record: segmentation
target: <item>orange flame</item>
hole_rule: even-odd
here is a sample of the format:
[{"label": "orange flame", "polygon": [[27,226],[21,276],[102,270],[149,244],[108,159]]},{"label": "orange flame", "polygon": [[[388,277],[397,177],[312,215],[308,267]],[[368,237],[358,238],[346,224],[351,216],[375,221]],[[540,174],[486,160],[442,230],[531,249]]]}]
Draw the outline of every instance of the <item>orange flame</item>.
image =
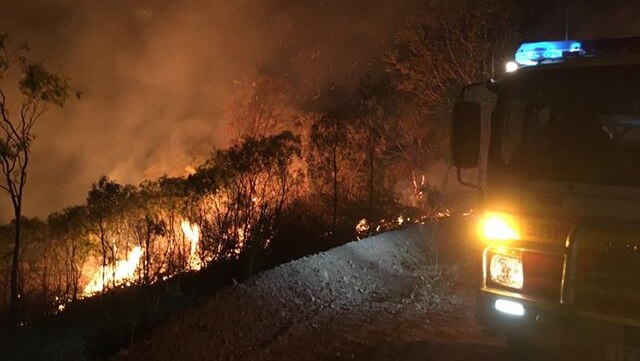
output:
[{"label": "orange flame", "polygon": [[356,224],[355,229],[359,237],[365,236],[368,232],[370,228],[369,221],[368,223],[367,219],[363,218]]},{"label": "orange flame", "polygon": [[202,268],[202,262],[197,254],[197,250],[198,244],[200,240],[200,230],[198,224],[193,224],[185,220],[181,222],[181,228],[184,235],[190,242],[190,252],[189,259],[188,263],[191,270],[198,270]]},{"label": "orange flame", "polygon": [[[134,280],[143,252],[142,247],[136,246],[129,251],[126,259],[122,260],[117,260],[114,265],[101,266],[94,273],[82,292],[82,297],[89,297],[99,293],[111,285],[129,285],[132,280]],[[200,229],[198,225],[185,220],[181,221],[181,228],[184,236],[190,243],[188,266],[190,270],[199,270],[203,267],[203,262],[198,256],[197,252],[200,239]]]},{"label": "orange flame", "polygon": [[102,291],[106,285],[113,284],[118,285],[127,284],[134,279],[136,270],[143,252],[142,251],[141,247],[137,246],[132,249],[125,260],[118,260],[115,265],[101,266],[99,270],[95,272],[91,280],[84,289],[83,294],[85,296],[92,296]]}]

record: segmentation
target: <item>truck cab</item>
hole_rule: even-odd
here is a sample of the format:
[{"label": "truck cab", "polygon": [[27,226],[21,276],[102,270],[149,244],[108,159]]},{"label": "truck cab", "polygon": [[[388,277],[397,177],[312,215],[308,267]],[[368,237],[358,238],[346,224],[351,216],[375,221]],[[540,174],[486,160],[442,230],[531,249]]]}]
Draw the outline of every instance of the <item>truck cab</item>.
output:
[{"label": "truck cab", "polygon": [[485,85],[498,96],[491,112],[486,148],[481,146],[480,105],[462,98],[455,108],[452,131],[452,156],[454,165],[460,168],[476,168],[484,158],[485,182],[474,186],[482,190],[483,210],[477,229],[484,248],[482,255],[482,280],[478,301],[478,317],[487,329],[506,336],[514,345],[529,345],[563,355],[563,359],[640,360],[640,38],[593,41],[568,41],[525,43],[520,46],[505,75]]}]

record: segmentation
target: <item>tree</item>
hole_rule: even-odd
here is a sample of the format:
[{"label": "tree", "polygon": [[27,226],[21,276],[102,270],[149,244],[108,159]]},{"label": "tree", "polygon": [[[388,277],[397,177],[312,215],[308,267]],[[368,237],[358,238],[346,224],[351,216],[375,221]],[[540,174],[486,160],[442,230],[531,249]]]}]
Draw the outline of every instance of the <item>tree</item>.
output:
[{"label": "tree", "polygon": [[[102,261],[101,276],[102,274],[102,291],[105,291],[108,285],[106,284],[107,274],[109,270],[114,273],[117,260],[118,245],[119,237],[122,233],[123,224],[122,220],[125,207],[127,206],[134,192],[134,188],[129,185],[122,185],[103,175],[97,182],[93,184],[87,198],[87,206],[88,214],[92,227],[92,232],[96,235],[100,242]],[[111,280],[114,287],[116,279],[115,274],[112,274]]]},{"label": "tree", "polygon": [[[134,192],[132,200],[133,204],[128,210],[130,221],[134,236],[137,239],[140,246],[144,251],[142,277],[145,285],[151,284],[152,279],[152,255],[156,253],[154,247],[155,242],[158,237],[164,237],[166,234],[167,225],[161,216],[161,207],[159,203],[160,193],[159,183],[146,181],[139,186],[138,192]],[[154,272],[154,277],[157,272]]]},{"label": "tree", "polygon": [[51,231],[51,236],[60,241],[59,247],[63,248],[65,253],[66,283],[65,294],[66,298],[75,301],[77,298],[82,266],[85,262],[91,246],[88,228],[88,214],[87,207],[83,206],[75,206],[67,208],[60,212],[56,212],[49,215],[47,222]]},{"label": "tree", "polygon": [[[50,72],[43,65],[28,58],[28,48],[24,46],[15,51],[9,50],[7,34],[0,34],[0,116],[0,164],[4,181],[0,188],[10,196],[15,219],[15,235],[11,272],[11,285],[10,316],[13,323],[17,322],[19,318],[19,288],[18,281],[22,212],[24,188],[27,180],[27,175],[31,146],[34,138],[33,129],[39,118],[46,113],[50,105],[62,107],[69,95],[69,87],[67,79],[61,75]],[[10,103],[8,97],[9,92],[4,82],[9,72],[17,63],[19,67],[20,79],[17,86],[21,99],[18,104],[16,113],[10,111]]]},{"label": "tree", "polygon": [[172,178],[164,176],[159,179],[157,183],[159,201],[158,199],[161,216],[166,226],[164,236],[167,242],[166,257],[167,262],[166,273],[171,274],[184,270],[188,262],[189,255],[184,248],[184,238],[181,222],[186,218],[185,214],[185,210],[189,208],[187,205],[187,181],[183,178]]},{"label": "tree", "polygon": [[275,135],[263,137],[248,137],[224,150],[218,150],[197,173],[189,177],[189,184],[195,197],[189,218],[198,223],[202,232],[202,245],[208,254],[207,259],[243,257],[246,262],[246,271],[252,274],[257,257],[275,236],[284,207],[291,199],[291,191],[302,177],[293,163],[300,158],[300,140],[288,130]]},{"label": "tree", "polygon": [[495,74],[495,64],[504,58],[506,51],[516,39],[514,7],[513,1],[491,0],[480,2],[472,0],[438,0],[430,3],[424,13],[411,17],[397,33],[394,46],[386,55],[387,71],[391,73],[398,89],[411,94],[427,111],[434,111],[443,106],[448,107],[450,100],[456,96],[460,86],[487,79]]},{"label": "tree", "polygon": [[452,104],[457,98],[462,86],[478,81],[485,81],[499,72],[495,64],[503,64],[508,51],[517,39],[516,24],[516,7],[513,1],[489,0],[480,2],[472,0],[437,0],[428,3],[424,12],[411,16],[397,33],[394,44],[385,56],[386,67],[397,90],[404,95],[399,103],[400,109],[397,125],[393,131],[394,145],[392,149],[406,161],[415,185],[415,195],[420,198],[425,188],[423,170],[433,161],[445,158],[448,143],[449,113]]},{"label": "tree", "polygon": [[383,162],[382,157],[386,147],[386,140],[384,136],[389,120],[394,119],[392,116],[395,111],[396,106],[392,88],[387,77],[373,79],[370,75],[360,79],[355,96],[358,115],[355,124],[357,135],[357,144],[362,150],[366,159],[367,199],[367,218],[372,221],[377,189],[385,184],[379,174],[382,169],[377,169]]},{"label": "tree", "polygon": [[333,235],[335,238],[338,225],[338,210],[340,183],[340,178],[343,168],[342,162],[348,147],[348,130],[349,122],[352,118],[353,114],[351,114],[352,106],[344,97],[337,95],[330,102],[329,109],[313,123],[311,133],[311,140],[317,155],[320,159],[321,165],[318,170],[324,174],[323,170],[329,169],[331,189],[332,194],[331,199],[332,209],[331,224]]},{"label": "tree", "polygon": [[58,266],[57,261],[55,245],[50,240],[48,227],[46,223],[36,218],[31,218],[23,217],[21,224],[21,236],[24,243],[20,250],[20,268],[18,273],[21,295],[21,316],[27,317],[31,312],[33,306],[46,304],[56,295],[55,287],[51,281],[56,279]]}]

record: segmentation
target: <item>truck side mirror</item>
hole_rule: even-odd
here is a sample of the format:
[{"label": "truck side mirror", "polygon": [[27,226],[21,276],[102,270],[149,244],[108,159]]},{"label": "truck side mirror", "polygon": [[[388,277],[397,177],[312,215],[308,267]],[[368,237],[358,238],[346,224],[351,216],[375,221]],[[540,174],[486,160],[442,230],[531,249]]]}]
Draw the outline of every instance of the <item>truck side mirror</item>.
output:
[{"label": "truck side mirror", "polygon": [[481,130],[481,108],[480,103],[464,101],[456,104],[453,110],[453,115],[451,137],[451,147],[453,166],[461,168],[473,168],[477,167],[479,162]]}]

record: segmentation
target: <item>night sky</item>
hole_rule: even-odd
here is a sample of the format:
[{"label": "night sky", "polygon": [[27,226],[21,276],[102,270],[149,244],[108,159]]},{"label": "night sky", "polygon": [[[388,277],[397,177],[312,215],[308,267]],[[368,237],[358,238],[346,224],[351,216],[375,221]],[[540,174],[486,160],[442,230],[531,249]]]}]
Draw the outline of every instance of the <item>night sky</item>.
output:
[{"label": "night sky", "polygon": [[[138,182],[145,178],[155,178],[163,174],[182,175],[186,166],[195,164],[215,147],[225,146],[229,138],[224,109],[236,86],[258,72],[275,72],[287,77],[307,96],[312,97],[328,84],[353,80],[365,73],[378,71],[381,67],[380,57],[401,21],[419,9],[425,1],[413,0],[308,1],[286,0],[183,1],[99,0],[0,0],[0,31],[9,32],[17,43],[29,40],[35,56],[56,69],[65,69],[75,89],[85,93],[81,100],[73,100],[63,109],[50,112],[38,126],[26,199],[25,215],[45,216],[50,212],[83,201],[92,182],[103,173],[121,182]],[[570,38],[608,37],[640,35],[640,5],[637,1],[570,1]],[[529,1],[522,3],[522,35],[529,39],[564,37],[565,1]],[[0,219],[6,219],[8,207],[1,207]]]},{"label": "night sky", "polygon": [[569,37],[578,39],[589,38],[627,37],[640,35],[640,24],[637,20],[640,13],[640,2],[631,0],[563,0],[559,1],[545,0],[521,1],[523,10],[523,17],[522,34],[527,39],[563,38],[565,34],[566,12],[567,6],[569,10]]}]

